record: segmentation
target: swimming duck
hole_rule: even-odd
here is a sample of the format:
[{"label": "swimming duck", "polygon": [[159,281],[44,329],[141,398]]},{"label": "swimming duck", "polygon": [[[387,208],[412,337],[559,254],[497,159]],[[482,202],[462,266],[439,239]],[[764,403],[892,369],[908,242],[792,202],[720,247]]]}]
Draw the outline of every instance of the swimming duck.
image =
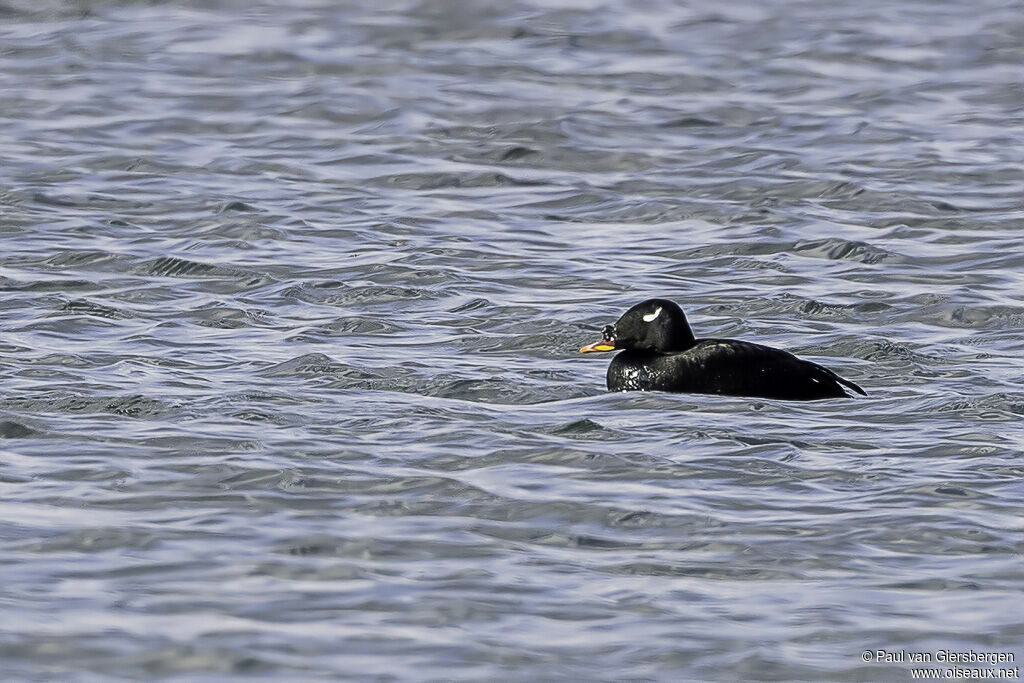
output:
[{"label": "swimming duck", "polygon": [[607,372],[607,388],[612,391],[660,391],[801,400],[849,397],[844,386],[862,395],[867,394],[854,383],[815,363],[801,359],[786,351],[754,343],[729,339],[696,339],[681,308],[670,300],[658,298],[641,302],[624,313],[617,322],[604,328],[601,340],[580,348],[582,353],[622,350],[613,359]]}]

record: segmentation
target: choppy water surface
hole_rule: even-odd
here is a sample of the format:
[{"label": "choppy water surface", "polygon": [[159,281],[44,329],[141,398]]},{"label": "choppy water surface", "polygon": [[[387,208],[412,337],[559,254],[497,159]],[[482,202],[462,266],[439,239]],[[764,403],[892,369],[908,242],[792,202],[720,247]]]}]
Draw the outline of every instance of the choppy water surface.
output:
[{"label": "choppy water surface", "polygon": [[[861,661],[864,649],[1004,651],[1024,660],[1023,466],[1024,180],[1024,16],[1018,2],[616,2],[193,3],[5,3],[0,4],[0,306],[0,544],[0,656],[5,677],[277,677],[854,679],[909,678],[909,665]],[[700,336],[734,336],[781,346],[821,362],[864,386],[869,399],[808,403],[603,391],[607,358],[576,353],[629,305],[655,294],[679,300]]]}]

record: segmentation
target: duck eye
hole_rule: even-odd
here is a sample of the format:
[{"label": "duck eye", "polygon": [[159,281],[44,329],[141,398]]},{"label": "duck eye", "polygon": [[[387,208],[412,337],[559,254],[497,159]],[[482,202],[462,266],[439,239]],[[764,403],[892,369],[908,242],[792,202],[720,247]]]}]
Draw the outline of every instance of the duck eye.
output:
[{"label": "duck eye", "polygon": [[643,320],[646,322],[653,322],[659,316],[662,311],[662,307],[659,306],[656,310],[649,314],[643,315]]},{"label": "duck eye", "polygon": [[614,329],[612,325],[608,325],[603,328],[602,333],[604,339],[612,339],[614,334]]}]

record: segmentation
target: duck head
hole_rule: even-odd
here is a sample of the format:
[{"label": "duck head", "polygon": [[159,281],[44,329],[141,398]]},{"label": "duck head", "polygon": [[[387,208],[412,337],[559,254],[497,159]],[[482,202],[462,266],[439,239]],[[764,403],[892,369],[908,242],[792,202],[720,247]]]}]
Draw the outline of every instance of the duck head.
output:
[{"label": "duck head", "polygon": [[621,316],[617,322],[604,328],[601,340],[581,348],[582,353],[618,350],[628,350],[666,353],[686,350],[696,342],[682,308],[668,299],[648,299],[632,307]]}]

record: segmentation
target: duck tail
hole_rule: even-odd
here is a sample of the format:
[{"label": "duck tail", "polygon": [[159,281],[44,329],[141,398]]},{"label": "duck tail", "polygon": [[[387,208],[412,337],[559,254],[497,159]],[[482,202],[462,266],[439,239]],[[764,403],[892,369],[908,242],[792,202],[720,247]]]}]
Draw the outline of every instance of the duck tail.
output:
[{"label": "duck tail", "polygon": [[851,389],[861,395],[867,396],[866,392],[859,386],[853,382],[842,377],[838,375],[835,375],[835,379],[840,383],[845,386]]}]

